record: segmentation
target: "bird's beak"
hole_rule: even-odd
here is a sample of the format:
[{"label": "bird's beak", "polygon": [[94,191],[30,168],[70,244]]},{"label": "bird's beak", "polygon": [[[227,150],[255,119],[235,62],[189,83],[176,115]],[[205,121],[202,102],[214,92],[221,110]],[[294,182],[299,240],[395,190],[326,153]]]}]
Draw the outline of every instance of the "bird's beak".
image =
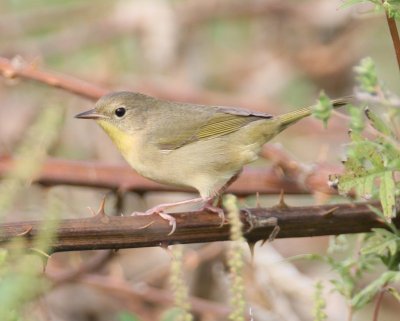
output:
[{"label": "bird's beak", "polygon": [[105,119],[109,117],[102,115],[98,113],[97,112],[95,109],[92,109],[75,115],[75,118],[84,119],[95,119],[93,120],[101,119]]}]

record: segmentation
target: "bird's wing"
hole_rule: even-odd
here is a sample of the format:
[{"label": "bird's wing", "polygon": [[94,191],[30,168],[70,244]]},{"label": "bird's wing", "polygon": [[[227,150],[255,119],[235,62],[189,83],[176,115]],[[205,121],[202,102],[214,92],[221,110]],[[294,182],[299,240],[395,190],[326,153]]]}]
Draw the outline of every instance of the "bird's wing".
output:
[{"label": "bird's wing", "polygon": [[[229,134],[239,130],[243,127],[252,122],[262,119],[271,119],[273,116],[267,114],[247,111],[240,109],[225,107],[214,107],[212,113],[208,112],[206,117],[201,116],[199,121],[195,123],[189,119],[181,126],[180,130],[168,136],[168,131],[164,133],[163,137],[158,141],[158,147],[162,150],[174,150],[194,142],[204,140],[211,139]],[[194,118],[192,113],[190,118]]]}]

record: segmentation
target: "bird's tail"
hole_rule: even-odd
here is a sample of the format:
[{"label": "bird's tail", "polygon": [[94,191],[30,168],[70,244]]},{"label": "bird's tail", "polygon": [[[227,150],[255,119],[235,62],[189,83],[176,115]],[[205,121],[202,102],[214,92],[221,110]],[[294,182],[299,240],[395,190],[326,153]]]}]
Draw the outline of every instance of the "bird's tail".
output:
[{"label": "bird's tail", "polygon": [[[295,123],[301,119],[307,116],[311,115],[313,109],[315,105],[310,106],[306,107],[278,116],[277,118],[279,119],[280,123],[280,129],[281,131],[291,125]],[[338,108],[348,104],[354,99],[350,96],[347,97],[339,98],[331,101],[333,108]]]}]

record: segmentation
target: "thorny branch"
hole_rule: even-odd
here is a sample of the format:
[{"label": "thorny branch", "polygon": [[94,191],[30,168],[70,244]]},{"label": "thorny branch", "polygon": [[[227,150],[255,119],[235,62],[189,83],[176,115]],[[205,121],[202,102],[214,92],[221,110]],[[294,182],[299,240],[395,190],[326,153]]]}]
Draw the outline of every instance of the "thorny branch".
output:
[{"label": "thorny branch", "polygon": [[[58,159],[48,159],[42,166],[41,172],[33,181],[47,186],[58,185],[67,185],[106,188],[123,192],[128,191],[134,191],[140,193],[151,191],[182,191],[183,189],[176,188],[159,184],[146,179],[139,175],[127,166],[116,166],[90,162],[78,161],[70,161]],[[342,172],[340,167],[326,164],[318,164],[305,170],[299,163],[289,158],[280,158],[277,163],[276,157],[271,160],[276,163],[274,168],[252,169],[246,167],[235,183],[227,191],[239,195],[249,195],[257,193],[264,194],[278,194],[282,189],[287,194],[300,194],[318,191],[328,194],[333,194],[337,191],[329,187],[327,183],[329,174]],[[11,157],[0,157],[0,178],[12,169],[14,161]],[[265,157],[270,158],[270,154],[278,149],[272,145],[265,149]]]},{"label": "thorny branch", "polygon": [[[217,215],[204,211],[179,213],[171,214],[176,218],[177,230],[172,235],[168,235],[170,227],[165,220],[161,219],[158,215],[133,217],[134,216],[106,216],[102,208],[97,215],[89,218],[61,220],[57,229],[57,239],[49,245],[53,252],[104,249],[113,249],[158,246],[165,246],[176,243],[190,243],[220,241],[229,240],[229,227],[227,223],[220,227],[220,220]],[[360,203],[356,204],[342,204],[302,207],[277,206],[270,208],[263,208],[243,209],[240,214],[245,227],[245,236],[249,242],[253,243],[262,240],[267,240],[271,234],[279,230],[276,237],[282,238],[343,234],[366,232],[378,227],[385,228],[385,224],[374,213],[369,206],[372,203]],[[38,221],[6,223],[0,225],[0,246],[6,247],[15,236],[26,240],[25,246],[30,247],[35,237],[41,233],[42,222]],[[400,227],[400,220],[398,216],[393,223]],[[380,206],[375,202],[374,206]]]}]

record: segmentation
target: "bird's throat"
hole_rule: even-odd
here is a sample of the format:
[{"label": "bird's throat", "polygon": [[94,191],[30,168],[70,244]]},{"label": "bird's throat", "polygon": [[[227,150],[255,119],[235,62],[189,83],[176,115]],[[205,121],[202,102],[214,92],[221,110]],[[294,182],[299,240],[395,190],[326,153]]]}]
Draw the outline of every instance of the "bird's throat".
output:
[{"label": "bird's throat", "polygon": [[132,149],[135,145],[135,140],[136,140],[134,135],[130,135],[121,130],[112,124],[106,121],[102,120],[98,120],[97,122],[104,130],[109,136],[118,148],[122,154],[127,160],[132,151]]}]

